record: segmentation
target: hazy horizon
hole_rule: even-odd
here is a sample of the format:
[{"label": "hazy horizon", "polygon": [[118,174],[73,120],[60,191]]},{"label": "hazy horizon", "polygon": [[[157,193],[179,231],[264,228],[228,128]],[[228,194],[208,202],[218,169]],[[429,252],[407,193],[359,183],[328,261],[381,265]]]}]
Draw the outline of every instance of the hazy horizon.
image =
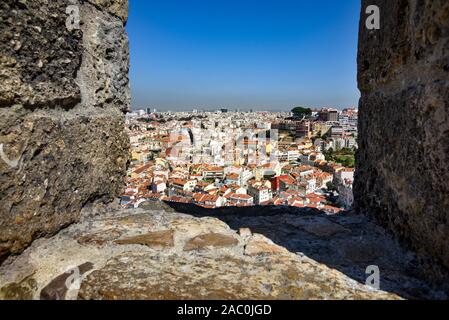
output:
[{"label": "hazy horizon", "polygon": [[[226,109],[230,112],[236,112],[237,110],[241,112],[247,112],[252,110],[254,112],[291,112],[293,107],[289,107],[284,109],[265,109],[261,107],[259,108],[254,108],[250,107],[244,108],[223,107],[213,108],[201,108],[195,107],[187,108],[189,107],[171,108],[163,108],[136,106],[135,108],[133,105],[132,111],[141,110],[146,111],[149,107],[152,112],[155,108],[157,112],[190,112],[194,110],[205,112],[213,112],[217,111],[221,109]],[[347,108],[354,108],[358,109],[357,105],[353,106],[341,107],[326,106],[316,107],[309,107],[313,110],[315,109],[328,108],[332,108],[336,109],[340,111]]]}]

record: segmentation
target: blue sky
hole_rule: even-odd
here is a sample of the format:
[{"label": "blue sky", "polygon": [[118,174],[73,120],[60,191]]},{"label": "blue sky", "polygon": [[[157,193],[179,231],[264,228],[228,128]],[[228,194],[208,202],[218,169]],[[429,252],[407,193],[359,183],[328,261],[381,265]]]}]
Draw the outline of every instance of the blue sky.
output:
[{"label": "blue sky", "polygon": [[356,57],[360,0],[162,0],[130,0],[130,12],[127,28],[130,40],[131,58],[130,76],[133,108],[150,107],[162,110],[179,110],[193,108],[214,108],[223,107],[262,110],[289,110],[292,106],[303,105],[314,107],[331,106],[342,108],[357,105],[359,94],[356,83]]}]

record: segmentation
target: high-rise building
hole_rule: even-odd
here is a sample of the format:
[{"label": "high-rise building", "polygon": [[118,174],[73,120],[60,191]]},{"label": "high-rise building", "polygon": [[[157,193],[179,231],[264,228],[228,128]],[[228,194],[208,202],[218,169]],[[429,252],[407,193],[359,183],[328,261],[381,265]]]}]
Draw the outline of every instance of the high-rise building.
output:
[{"label": "high-rise building", "polygon": [[338,111],[336,110],[328,109],[324,109],[318,112],[318,119],[321,121],[338,121]]},{"label": "high-rise building", "polygon": [[328,120],[326,121],[338,121],[338,111],[336,110],[329,110],[328,115]]}]

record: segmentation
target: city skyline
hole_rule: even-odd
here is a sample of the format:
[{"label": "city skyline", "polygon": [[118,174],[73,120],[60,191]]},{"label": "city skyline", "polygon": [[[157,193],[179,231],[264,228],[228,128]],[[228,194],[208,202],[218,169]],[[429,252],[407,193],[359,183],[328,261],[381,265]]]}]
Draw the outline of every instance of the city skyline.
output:
[{"label": "city skyline", "polygon": [[[225,106],[220,106],[215,108],[211,107],[184,107],[172,108],[168,107],[164,108],[159,108],[155,106],[133,106],[132,112],[139,111],[162,112],[175,112],[188,113],[193,111],[204,112],[219,112],[226,109],[226,112],[258,112],[281,113],[291,113],[293,108],[300,105],[296,105],[294,106],[289,106],[284,108],[272,109],[261,107],[246,107],[241,108]],[[347,109],[354,109],[358,110],[358,105],[352,106],[312,106],[301,106],[306,107],[312,110],[319,110],[324,108],[328,108],[333,109],[340,111]]]},{"label": "city skyline", "polygon": [[356,83],[357,26],[360,8],[358,2],[343,3],[333,0],[321,1],[313,4],[296,1],[262,2],[246,1],[242,3],[232,1],[208,3],[199,0],[186,3],[173,0],[165,2],[148,2],[130,1],[130,18],[127,27],[130,40],[131,66],[130,74],[133,109],[152,108],[175,111],[197,109],[211,110],[221,108],[248,110],[287,111],[297,105],[316,107],[328,106],[340,109],[358,105],[359,93]]},{"label": "city skyline", "polygon": [[285,206],[319,208],[329,214],[335,214],[352,206],[353,201],[352,186],[357,145],[357,127],[358,111],[351,109],[340,111],[329,109],[322,109],[315,113],[298,108],[294,118],[284,113],[264,113],[248,112],[243,118],[240,113],[226,112],[207,112],[157,113],[135,112],[126,114],[126,128],[131,144],[131,160],[127,176],[127,186],[121,197],[121,206],[126,207],[137,207],[142,203],[155,200],[192,204],[208,208],[262,205],[267,206]]}]

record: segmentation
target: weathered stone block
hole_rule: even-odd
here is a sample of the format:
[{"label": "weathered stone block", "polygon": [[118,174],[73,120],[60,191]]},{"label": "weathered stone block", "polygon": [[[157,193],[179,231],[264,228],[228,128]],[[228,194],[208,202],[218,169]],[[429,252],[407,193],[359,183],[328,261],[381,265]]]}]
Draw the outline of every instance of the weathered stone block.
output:
[{"label": "weathered stone block", "polygon": [[91,3],[102,8],[106,9],[106,11],[121,18],[124,21],[126,21],[128,17],[128,0],[87,0]]},{"label": "weathered stone block", "polygon": [[[21,1],[5,0],[0,3],[0,22],[2,30],[0,34],[0,106],[2,114],[0,127],[0,258],[11,253],[19,253],[37,237],[52,234],[78,219],[82,208],[89,204],[97,202],[108,203],[121,193],[128,158],[129,141],[123,130],[124,122],[124,112],[129,109],[130,100],[128,74],[129,64],[129,53],[127,36],[124,28],[126,0],[104,1],[95,5],[85,2],[62,0],[39,0]],[[72,25],[74,15],[81,21]],[[77,10],[68,10],[69,6],[75,6]]]},{"label": "weathered stone block", "polygon": [[75,78],[81,62],[83,52],[82,47],[82,34],[81,30],[68,31],[66,27],[67,14],[66,9],[70,4],[68,0],[64,1],[43,0],[21,1],[5,0],[0,3],[0,21],[1,25],[0,40],[0,107],[8,107],[14,104],[21,104],[32,107],[41,106],[71,108],[81,100],[81,93]]},{"label": "weathered stone block", "polygon": [[115,243],[123,245],[131,245],[136,244],[143,245],[154,248],[159,248],[174,247],[174,232],[171,230],[163,230],[161,231],[149,232],[149,233],[137,236],[125,238],[124,239],[116,240]]},{"label": "weathered stone block", "polygon": [[[444,0],[371,0],[362,2],[358,62],[358,81],[361,94],[359,109],[359,150],[357,154],[357,166],[354,189],[355,202],[358,209],[372,216],[402,239],[424,254],[432,256],[449,268],[449,89],[449,2]],[[368,30],[365,26],[365,10],[368,5],[377,5],[380,9],[381,30]]]}]

